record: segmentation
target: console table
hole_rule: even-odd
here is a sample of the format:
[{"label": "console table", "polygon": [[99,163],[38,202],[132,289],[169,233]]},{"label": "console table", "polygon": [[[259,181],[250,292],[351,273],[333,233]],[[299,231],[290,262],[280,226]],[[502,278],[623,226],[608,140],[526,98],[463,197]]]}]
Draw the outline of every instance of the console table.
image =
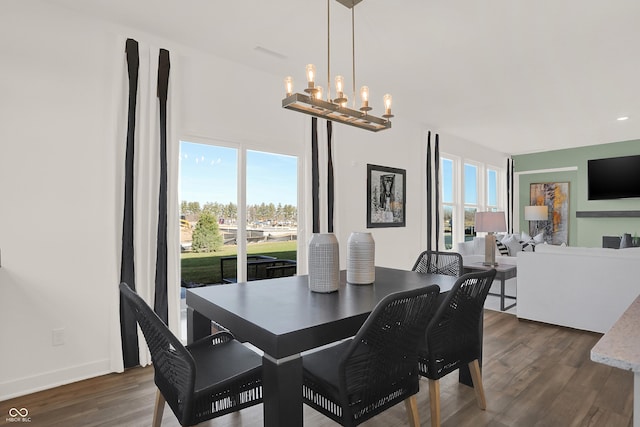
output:
[{"label": "console table", "polygon": [[634,372],[634,404],[633,427],[640,427],[640,329],[638,325],[640,321],[640,295],[622,315],[619,319],[591,350],[591,360],[599,363]]},{"label": "console table", "polygon": [[[498,296],[500,297],[500,308],[502,312],[516,306],[516,295],[507,295],[505,292],[505,281],[509,279],[517,277],[517,265],[501,264],[494,266],[485,266],[481,261],[463,266],[465,273],[476,271],[486,271],[492,269],[492,268],[496,270],[496,279],[500,280],[500,293],[498,294],[489,292],[489,295]],[[505,307],[505,299],[510,299],[514,301],[511,305]]]}]

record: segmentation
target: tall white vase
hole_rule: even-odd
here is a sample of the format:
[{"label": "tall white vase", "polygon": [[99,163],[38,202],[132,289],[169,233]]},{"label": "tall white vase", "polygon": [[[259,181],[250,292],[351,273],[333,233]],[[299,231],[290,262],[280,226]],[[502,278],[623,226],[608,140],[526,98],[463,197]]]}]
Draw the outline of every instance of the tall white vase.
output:
[{"label": "tall white vase", "polygon": [[347,282],[351,284],[372,284],[375,280],[375,242],[370,232],[352,232],[348,240],[347,255]]},{"label": "tall white vase", "polygon": [[330,233],[325,234],[321,233],[313,233],[309,244],[308,263],[308,269],[309,289],[314,292],[327,293],[337,291],[339,286],[339,247],[337,239],[334,234]]}]

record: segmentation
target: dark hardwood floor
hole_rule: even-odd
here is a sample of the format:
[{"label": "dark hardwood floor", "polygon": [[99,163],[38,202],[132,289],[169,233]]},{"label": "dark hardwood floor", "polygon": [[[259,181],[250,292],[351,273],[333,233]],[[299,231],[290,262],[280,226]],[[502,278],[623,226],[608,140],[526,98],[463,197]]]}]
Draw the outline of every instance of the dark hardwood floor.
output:
[{"label": "dark hardwood floor", "polygon": [[[590,362],[590,350],[602,335],[520,320],[512,315],[486,310],[483,376],[488,406],[485,412],[477,408],[473,390],[457,383],[457,375],[453,374],[442,380],[442,427],[513,426],[518,427],[561,426],[632,427],[633,389],[633,373]],[[152,367],[130,369],[123,374],[112,374],[1,402],[1,425],[28,425],[24,423],[11,423],[6,420],[9,408],[28,408],[31,426],[150,426],[155,394]],[[220,427],[262,426],[262,405],[201,424]],[[400,405],[361,425],[372,427],[405,426],[407,422],[404,405]],[[422,426],[430,426],[427,380],[421,380],[421,389],[417,397]],[[305,426],[320,427],[338,425],[305,406]],[[179,426],[170,409],[166,406],[162,426]]]}]

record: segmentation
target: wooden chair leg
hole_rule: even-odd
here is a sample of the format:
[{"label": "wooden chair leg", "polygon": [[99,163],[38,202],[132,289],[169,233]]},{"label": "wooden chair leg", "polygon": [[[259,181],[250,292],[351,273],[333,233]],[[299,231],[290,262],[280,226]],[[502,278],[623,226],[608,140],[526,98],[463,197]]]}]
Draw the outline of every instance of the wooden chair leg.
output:
[{"label": "wooden chair leg", "polygon": [[418,413],[416,397],[417,396],[413,395],[412,396],[404,400],[405,405],[406,409],[409,419],[409,427],[420,427],[419,415]]},{"label": "wooden chair leg", "polygon": [[440,389],[439,380],[433,380],[429,379],[429,395],[430,401],[431,423],[431,427],[440,427],[441,422],[440,405]]},{"label": "wooden chair leg", "polygon": [[160,427],[161,425],[163,414],[165,403],[165,399],[159,390],[157,390],[156,397],[155,405],[152,424],[153,427]]},{"label": "wooden chair leg", "polygon": [[480,409],[485,410],[486,408],[486,399],[484,391],[482,382],[482,378],[478,360],[476,359],[468,364],[471,375],[477,402]]}]

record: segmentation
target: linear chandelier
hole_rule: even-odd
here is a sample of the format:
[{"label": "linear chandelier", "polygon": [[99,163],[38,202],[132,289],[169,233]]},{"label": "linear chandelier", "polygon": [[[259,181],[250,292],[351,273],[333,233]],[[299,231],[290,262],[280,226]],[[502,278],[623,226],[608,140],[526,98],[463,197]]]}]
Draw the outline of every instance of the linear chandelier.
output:
[{"label": "linear chandelier", "polygon": [[293,80],[290,76],[285,78],[286,97],[282,101],[282,107],[292,110],[333,121],[376,132],[391,128],[391,110],[392,96],[386,93],[383,98],[385,113],[379,118],[368,113],[373,109],[369,106],[369,88],[363,85],[360,91],[361,105],[357,110],[355,104],[356,83],[355,74],[355,28],[354,8],[361,0],[335,0],[351,10],[352,48],[352,81],[353,85],[352,108],[347,107],[348,99],[344,92],[344,77],[339,75],[335,76],[335,83],[336,97],[332,99],[330,80],[331,76],[330,63],[330,0],[327,0],[327,82],[326,99],[323,99],[322,87],[316,85],[316,67],[312,64],[308,64],[306,68],[307,88],[304,89],[305,94],[293,93]]}]

